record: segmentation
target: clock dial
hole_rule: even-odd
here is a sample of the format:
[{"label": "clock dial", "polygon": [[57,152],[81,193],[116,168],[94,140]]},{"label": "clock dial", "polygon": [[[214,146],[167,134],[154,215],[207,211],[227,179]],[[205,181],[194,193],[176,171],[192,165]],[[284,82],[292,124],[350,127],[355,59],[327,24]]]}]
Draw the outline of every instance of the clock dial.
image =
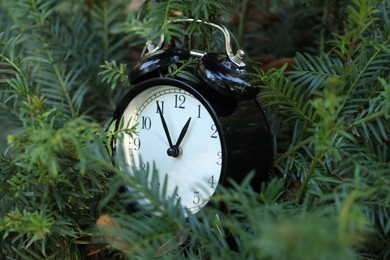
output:
[{"label": "clock dial", "polygon": [[[123,114],[125,125],[129,122],[130,126],[137,125],[137,134],[132,137],[125,135],[123,140],[116,142],[116,149],[122,149],[129,167],[141,168],[141,157],[143,163],[155,164],[159,174],[160,183],[162,183],[166,175],[168,176],[168,194],[172,194],[177,187],[177,198],[180,198],[181,204],[193,213],[198,212],[209,200],[214,193],[221,177],[222,170],[223,148],[221,140],[221,130],[216,117],[208,107],[208,104],[189,91],[175,86],[165,85],[159,85],[144,89],[132,98],[124,110]],[[147,199],[138,202],[142,205],[148,205]]]}]

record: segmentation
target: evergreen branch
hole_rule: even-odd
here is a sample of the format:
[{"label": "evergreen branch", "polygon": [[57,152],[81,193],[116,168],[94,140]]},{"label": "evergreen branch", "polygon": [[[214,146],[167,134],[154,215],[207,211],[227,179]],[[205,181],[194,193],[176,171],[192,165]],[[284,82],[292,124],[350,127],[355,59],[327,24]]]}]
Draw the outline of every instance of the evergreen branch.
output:
[{"label": "evergreen branch", "polygon": [[115,89],[118,84],[119,83],[124,84],[128,87],[130,86],[127,73],[127,68],[125,64],[119,64],[119,66],[115,60],[110,62],[106,61],[104,65],[101,65],[101,68],[104,69],[97,74],[102,77],[101,81],[106,83],[110,85],[112,89]]},{"label": "evergreen branch", "polygon": [[311,163],[310,166],[309,170],[303,182],[300,186],[297,194],[297,198],[296,203],[300,203],[302,196],[307,187],[308,184],[311,179],[312,179],[314,171],[315,171],[317,166],[324,154],[324,152],[322,151],[317,151],[316,154]]},{"label": "evergreen branch", "polygon": [[305,145],[309,144],[312,140],[312,137],[309,137],[303,140],[291,147],[284,153],[282,155],[278,156],[274,162],[275,165],[278,165],[294,153],[298,151],[300,149]]},{"label": "evergreen branch", "polygon": [[[125,1],[117,1],[113,2],[108,0],[105,0],[92,4],[91,21],[93,23],[92,28],[93,30],[99,38],[103,47],[98,50],[102,52],[101,57],[104,60],[121,58],[117,54],[124,51],[120,49],[129,41],[129,35],[116,35],[112,33],[118,33],[117,27],[118,23],[123,24],[122,20],[124,12],[124,7],[128,7],[128,3]],[[130,12],[129,16],[133,14]]]},{"label": "evergreen branch", "polygon": [[244,30],[246,23],[245,16],[246,18],[247,12],[248,0],[245,0],[240,3],[240,4],[239,23],[237,35],[237,41],[240,46],[242,45],[244,37]]},{"label": "evergreen branch", "polygon": [[[6,114],[11,117],[18,118],[20,116],[18,112],[11,108],[9,106],[2,102],[0,102],[0,106],[3,110],[7,111]],[[4,119],[3,121],[5,121]]]},{"label": "evergreen branch", "polygon": [[73,117],[76,115],[76,111],[73,105],[70,92],[68,91],[68,87],[58,65],[55,62],[53,58],[52,54],[50,50],[46,49],[45,51],[52,68],[57,78],[59,84],[68,106],[67,106],[70,110],[70,116]]},{"label": "evergreen branch", "polygon": [[108,1],[104,1],[102,2],[103,8],[102,6],[103,16],[103,39],[104,53],[103,57],[105,61],[106,60],[108,59],[109,41],[108,39],[109,29],[109,22],[108,15],[109,17],[108,11],[109,13]]},{"label": "evergreen branch", "polygon": [[356,116],[354,121],[346,127],[346,131],[363,131],[363,135],[370,139],[370,134],[374,136],[380,143],[383,139],[387,139],[390,132],[387,121],[388,121],[390,112],[390,93],[388,85],[383,78],[379,78],[379,82],[384,86],[384,90],[380,91],[373,91],[373,93],[378,93],[376,97],[371,99],[367,108],[361,112]]},{"label": "evergreen branch", "polygon": [[[18,75],[22,77],[22,80],[27,82],[27,79],[25,75],[16,63],[10,58],[1,54],[0,55],[0,60],[4,62],[12,68],[16,73],[15,73],[11,70],[7,71],[14,75]],[[6,71],[2,70],[3,73]],[[11,56],[13,56],[12,53]]]},{"label": "evergreen branch", "polygon": [[[170,6],[171,0],[168,0],[164,11],[163,29],[164,36],[165,35],[171,35],[168,32],[168,28],[169,18]],[[169,37],[168,40],[169,42]]]},{"label": "evergreen branch", "polygon": [[389,114],[389,111],[383,110],[376,112],[370,114],[363,118],[359,119],[355,121],[349,126],[346,129],[347,131],[354,127],[360,126],[366,123],[370,122],[379,118],[385,117],[384,116]]},{"label": "evergreen branch", "polygon": [[305,89],[305,93],[312,94],[329,81],[332,80],[336,81],[340,79],[339,71],[344,67],[340,60],[327,56],[321,57],[313,57],[307,54],[301,55],[303,54],[297,53],[295,59],[295,70],[289,73],[294,83],[298,88]]},{"label": "evergreen branch", "polygon": [[374,187],[372,188],[364,191],[358,190],[353,190],[344,201],[340,210],[338,218],[339,219],[338,224],[338,232],[339,238],[343,239],[345,236],[347,229],[347,224],[350,223],[350,218],[351,210],[355,205],[355,201],[360,198],[363,197],[368,197],[373,194],[375,194],[378,190],[378,188]]},{"label": "evergreen branch", "polygon": [[[374,53],[370,55],[370,57],[364,64],[363,68],[359,69],[357,75],[353,75],[353,80],[351,84],[349,86],[346,93],[349,97],[350,96],[356,85],[360,82],[361,78],[366,72],[368,70],[369,66],[373,64],[373,63],[381,53],[382,52],[382,48],[377,48],[375,52]],[[389,43],[390,41],[390,34],[388,38],[388,40],[387,38],[383,44],[383,46]],[[366,54],[362,52],[361,56]],[[361,63],[356,63],[359,64]],[[350,70],[345,70],[348,71]]]},{"label": "evergreen branch", "polygon": [[291,120],[295,118],[301,118],[310,125],[314,124],[316,116],[314,109],[311,103],[307,101],[307,97],[302,93],[300,88],[295,87],[295,86],[288,77],[287,79],[282,73],[286,67],[285,65],[280,71],[273,71],[269,72],[265,75],[261,76],[261,79],[265,86],[266,90],[259,93],[260,97],[266,101],[264,106],[269,107],[275,107],[276,110],[280,112],[285,112],[285,114],[289,116],[286,121]]}]

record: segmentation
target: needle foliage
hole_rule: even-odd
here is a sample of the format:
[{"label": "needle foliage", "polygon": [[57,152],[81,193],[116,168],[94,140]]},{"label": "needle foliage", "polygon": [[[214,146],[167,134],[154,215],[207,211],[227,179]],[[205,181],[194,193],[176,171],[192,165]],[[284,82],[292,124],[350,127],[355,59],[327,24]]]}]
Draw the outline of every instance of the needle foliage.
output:
[{"label": "needle foliage", "polygon": [[[235,1],[231,0],[187,1],[182,0],[150,1],[141,9],[132,5],[137,1],[119,0],[78,1],[30,0],[0,0],[0,259],[149,259],[155,257],[168,259],[389,259],[390,254],[390,3],[385,0],[365,0]],[[207,50],[222,49],[223,38],[207,26],[191,23],[186,25],[170,22],[175,19],[188,17],[223,24],[234,34],[233,45],[244,49],[258,70],[257,76],[262,83],[259,97],[266,112],[277,143],[274,166],[269,173],[270,181],[262,184],[260,190],[253,190],[249,184],[252,173],[241,183],[231,183],[230,188],[220,187],[208,206],[195,215],[187,214],[166,190],[166,182],[160,190],[157,180],[158,166],[149,161],[144,172],[134,169],[135,176],[118,170],[123,154],[112,159],[111,140],[118,134],[109,123],[116,105],[130,86],[127,75],[132,64],[140,57],[144,43],[149,39],[157,43],[161,34],[181,47]],[[169,72],[179,78],[193,81],[194,60],[171,65]],[[151,201],[151,208],[130,211],[129,207],[141,193]],[[132,194],[122,190],[124,184],[132,188]],[[125,133],[134,134],[133,125]]]}]

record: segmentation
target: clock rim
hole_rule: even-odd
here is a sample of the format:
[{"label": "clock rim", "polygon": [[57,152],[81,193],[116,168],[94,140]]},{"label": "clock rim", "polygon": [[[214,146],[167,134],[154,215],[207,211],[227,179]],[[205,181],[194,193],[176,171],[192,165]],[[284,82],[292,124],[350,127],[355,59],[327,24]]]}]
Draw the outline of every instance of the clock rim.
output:
[{"label": "clock rim", "polygon": [[[180,88],[188,92],[196,98],[206,108],[208,112],[215,124],[217,128],[219,134],[221,146],[222,154],[222,158],[221,173],[215,191],[221,186],[225,183],[227,176],[226,177],[227,170],[226,166],[228,165],[228,153],[225,135],[224,130],[219,117],[215,110],[211,104],[204,95],[203,95],[196,89],[196,85],[194,86],[187,82],[171,78],[151,78],[144,81],[138,83],[132,86],[132,87],[119,102],[113,114],[113,121],[115,121],[115,132],[119,129],[120,122],[123,114],[130,103],[136,96],[145,90],[151,88],[160,86],[170,86]],[[115,158],[116,150],[115,144],[118,139],[114,138],[111,143],[113,158]],[[215,194],[215,192],[209,198],[205,206],[210,202]]]}]

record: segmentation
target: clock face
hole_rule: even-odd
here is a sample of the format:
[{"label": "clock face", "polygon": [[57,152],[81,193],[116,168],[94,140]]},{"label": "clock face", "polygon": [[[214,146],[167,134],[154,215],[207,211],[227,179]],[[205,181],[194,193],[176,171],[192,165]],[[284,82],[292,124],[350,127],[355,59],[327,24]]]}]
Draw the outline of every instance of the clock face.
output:
[{"label": "clock face", "polygon": [[[131,126],[136,125],[137,132],[134,136],[126,135],[121,139],[116,141],[116,149],[121,149],[125,157],[127,167],[143,168],[146,162],[151,165],[155,164],[159,174],[159,178],[161,185],[167,175],[168,182],[167,194],[171,194],[181,201],[181,204],[193,213],[198,212],[209,200],[214,193],[221,178],[224,154],[221,130],[216,116],[205,101],[193,89],[173,84],[159,84],[145,88],[136,94],[125,107],[122,114],[125,126]],[[145,207],[149,203],[146,198],[137,202]],[[176,195],[172,193],[177,189]]]}]

